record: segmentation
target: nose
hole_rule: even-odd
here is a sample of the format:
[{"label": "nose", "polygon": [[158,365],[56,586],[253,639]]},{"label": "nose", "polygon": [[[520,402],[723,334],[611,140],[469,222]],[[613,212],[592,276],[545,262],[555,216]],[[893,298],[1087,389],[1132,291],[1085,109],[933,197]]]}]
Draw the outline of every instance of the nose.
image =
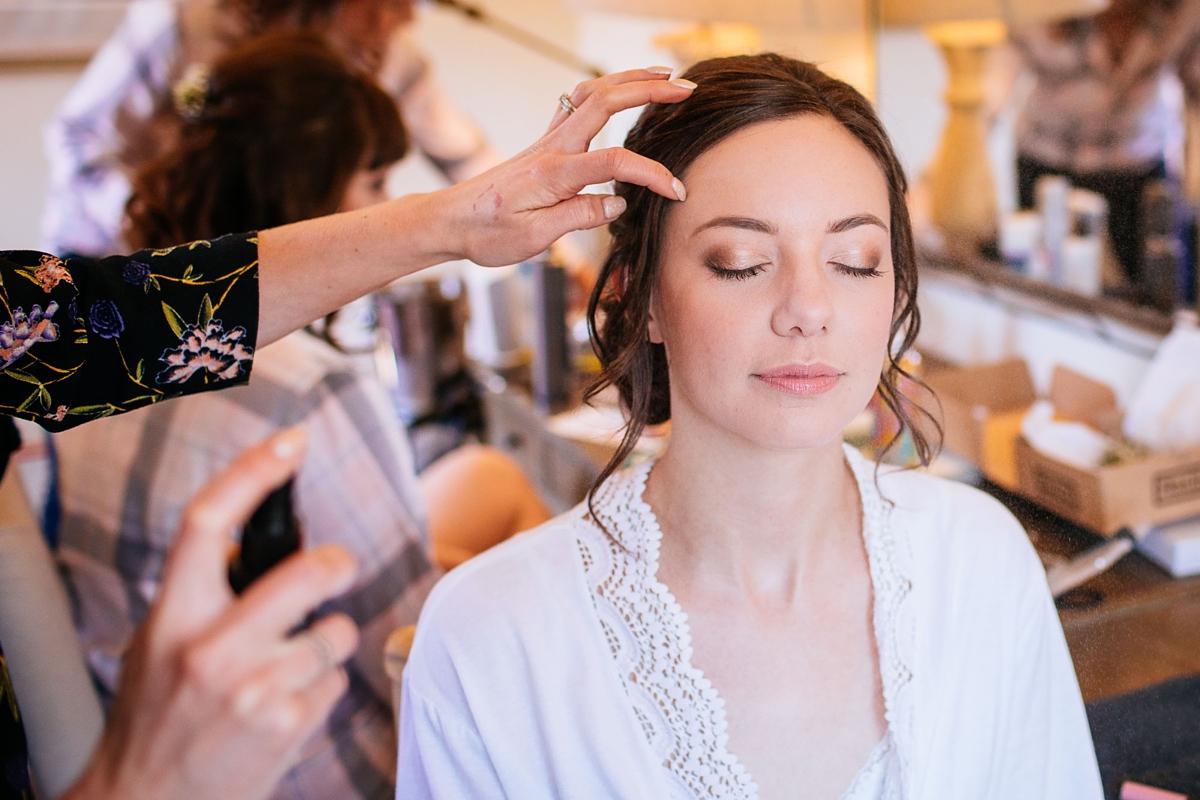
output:
[{"label": "nose", "polygon": [[833,315],[832,288],[827,272],[817,258],[804,258],[795,260],[777,272],[777,295],[771,322],[773,331],[779,336],[816,336],[827,332]]}]

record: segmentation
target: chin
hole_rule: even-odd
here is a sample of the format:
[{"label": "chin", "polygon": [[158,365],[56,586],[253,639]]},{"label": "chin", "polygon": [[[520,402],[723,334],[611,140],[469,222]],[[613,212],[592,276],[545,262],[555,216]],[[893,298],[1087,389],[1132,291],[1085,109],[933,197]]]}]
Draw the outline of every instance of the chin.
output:
[{"label": "chin", "polygon": [[729,432],[766,450],[781,451],[820,449],[842,441],[844,430],[862,409],[849,411],[845,408],[793,408],[783,409],[762,409],[757,413],[729,415],[722,422],[714,415],[713,419]]}]

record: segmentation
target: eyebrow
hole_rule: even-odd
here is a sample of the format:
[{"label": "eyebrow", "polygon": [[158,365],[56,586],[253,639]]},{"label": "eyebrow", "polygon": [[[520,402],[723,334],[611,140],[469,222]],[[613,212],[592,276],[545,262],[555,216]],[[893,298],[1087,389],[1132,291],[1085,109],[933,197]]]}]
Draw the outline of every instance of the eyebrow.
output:
[{"label": "eyebrow", "polygon": [[736,216],[720,216],[709,221],[700,226],[694,231],[693,235],[708,229],[718,227],[729,227],[767,234],[778,235],[778,228],[766,221],[755,218]]},{"label": "eyebrow", "polygon": [[[733,216],[721,216],[712,219],[700,226],[694,231],[694,235],[711,228],[720,227],[729,227],[772,235],[778,235],[778,228],[767,221],[751,217]],[[870,213],[858,214],[830,223],[826,232],[832,234],[842,233],[864,225],[873,225],[887,231],[888,227],[881,219]]]},{"label": "eyebrow", "polygon": [[827,233],[834,234],[841,233],[865,225],[872,225],[877,226],[887,232],[888,226],[875,215],[868,213],[854,215],[834,222],[829,225],[827,229]]}]

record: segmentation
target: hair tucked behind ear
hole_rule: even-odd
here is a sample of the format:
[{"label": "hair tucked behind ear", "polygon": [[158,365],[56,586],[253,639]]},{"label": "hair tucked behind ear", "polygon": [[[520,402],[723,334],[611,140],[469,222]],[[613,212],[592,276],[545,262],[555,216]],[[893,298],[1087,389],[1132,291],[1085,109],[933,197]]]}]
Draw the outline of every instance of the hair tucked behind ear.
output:
[{"label": "hair tucked behind ear", "polygon": [[[662,163],[675,175],[681,175],[700,155],[738,131],[755,124],[810,114],[833,118],[865,146],[888,182],[892,255],[895,272],[894,314],[888,358],[877,390],[884,404],[896,414],[903,431],[910,431],[923,465],[928,463],[937,447],[925,432],[932,429],[940,440],[940,427],[930,414],[903,395],[898,387],[901,378],[911,378],[897,360],[915,341],[919,328],[916,261],[905,194],[907,187],[903,172],[882,125],[867,100],[851,86],[822,72],[814,65],[774,54],[703,60],[683,75],[698,85],[690,97],[681,103],[648,106],[624,143],[632,151]],[[609,226],[613,241],[588,305],[588,320],[594,346],[601,364],[601,374],[585,395],[589,401],[608,386],[615,386],[629,418],[622,443],[589,492],[589,508],[596,489],[627,459],[645,428],[670,419],[670,392],[664,346],[648,341],[650,302],[657,283],[667,213],[672,202],[640,186],[618,183],[615,192],[627,201],[627,210]],[[929,420],[929,427],[914,424],[918,416]]]},{"label": "hair tucked behind ear", "polygon": [[360,169],[381,167],[401,159],[407,148],[407,137],[392,99],[368,77],[352,70],[316,33],[282,31],[248,40],[215,63],[206,81],[193,89],[185,118],[171,111],[173,148],[140,167],[133,179],[133,192],[128,208],[128,237],[133,247],[160,247],[232,233],[263,229],[332,213],[339,208],[352,176]]}]

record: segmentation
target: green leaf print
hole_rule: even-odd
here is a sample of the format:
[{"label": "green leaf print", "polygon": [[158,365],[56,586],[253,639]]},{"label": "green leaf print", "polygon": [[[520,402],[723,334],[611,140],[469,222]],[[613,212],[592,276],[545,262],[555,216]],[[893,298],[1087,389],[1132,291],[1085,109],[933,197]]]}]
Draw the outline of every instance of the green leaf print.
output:
[{"label": "green leaf print", "polygon": [[178,312],[165,302],[162,302],[161,305],[168,324],[177,337],[182,338],[184,332],[188,326]]},{"label": "green leaf print", "polygon": [[198,322],[198,327],[203,329],[213,317],[213,307],[211,299],[209,295],[205,294],[202,301],[199,313]]}]

